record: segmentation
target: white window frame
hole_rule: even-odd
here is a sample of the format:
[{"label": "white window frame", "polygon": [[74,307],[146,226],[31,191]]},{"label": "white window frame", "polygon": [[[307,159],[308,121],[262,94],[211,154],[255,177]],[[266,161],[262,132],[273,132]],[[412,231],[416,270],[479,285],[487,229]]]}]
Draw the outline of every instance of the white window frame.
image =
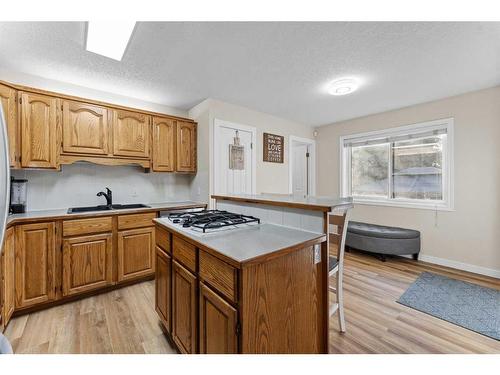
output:
[{"label": "white window frame", "polygon": [[[340,191],[342,197],[347,197],[351,195],[350,191],[351,183],[351,173],[350,169],[351,161],[350,147],[344,147],[345,141],[360,141],[372,139],[377,139],[394,136],[419,133],[433,130],[446,129],[447,136],[444,138],[443,145],[443,200],[439,201],[430,201],[403,198],[367,197],[353,197],[353,201],[358,204],[425,209],[448,211],[454,211],[454,118],[446,118],[442,119],[393,128],[362,133],[341,136],[339,141],[340,163]],[[391,158],[389,158],[389,173],[392,174]],[[389,184],[389,191],[393,188]]]}]

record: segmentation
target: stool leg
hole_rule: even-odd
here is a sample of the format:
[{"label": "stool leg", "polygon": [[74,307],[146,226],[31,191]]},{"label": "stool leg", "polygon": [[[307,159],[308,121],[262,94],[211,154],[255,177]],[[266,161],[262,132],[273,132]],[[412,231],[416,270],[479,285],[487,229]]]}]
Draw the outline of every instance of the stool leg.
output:
[{"label": "stool leg", "polygon": [[340,332],[344,333],[346,330],[345,326],[344,309],[343,285],[343,271],[342,267],[339,266],[339,268],[336,279],[336,284],[337,288],[336,295],[338,306],[338,318],[339,322]]}]

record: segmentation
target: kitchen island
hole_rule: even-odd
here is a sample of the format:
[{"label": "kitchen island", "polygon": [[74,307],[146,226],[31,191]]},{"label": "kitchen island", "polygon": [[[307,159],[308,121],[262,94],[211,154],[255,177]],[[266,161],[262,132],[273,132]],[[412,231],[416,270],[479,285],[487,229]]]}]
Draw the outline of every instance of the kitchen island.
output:
[{"label": "kitchen island", "polygon": [[200,234],[177,225],[167,218],[155,219],[156,231],[156,308],[166,334],[181,353],[326,353],[328,349],[326,323],[328,319],[327,302],[324,297],[327,286],[321,254],[321,245],[326,242],[326,236],[322,233],[307,231],[271,224],[263,224],[205,234]]}]

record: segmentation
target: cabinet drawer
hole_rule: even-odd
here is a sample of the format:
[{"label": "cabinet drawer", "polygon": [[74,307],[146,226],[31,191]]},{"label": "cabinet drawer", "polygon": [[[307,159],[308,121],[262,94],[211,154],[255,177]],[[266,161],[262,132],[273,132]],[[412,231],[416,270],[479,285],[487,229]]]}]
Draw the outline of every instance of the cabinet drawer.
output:
[{"label": "cabinet drawer", "polygon": [[101,218],[95,218],[72,220],[67,220],[63,222],[63,236],[71,236],[85,234],[91,234],[103,232],[108,232],[112,231],[112,221],[111,217],[105,217]]},{"label": "cabinet drawer", "polygon": [[236,303],[237,297],[237,270],[228,264],[203,251],[200,251],[199,256],[199,273],[201,278],[232,301]]},{"label": "cabinet drawer", "polygon": [[143,227],[152,226],[154,221],[151,221],[157,217],[156,211],[149,213],[133,214],[127,215],[123,215],[118,217],[118,230],[126,229],[130,229]]},{"label": "cabinet drawer", "polygon": [[193,245],[179,238],[180,237],[173,236],[173,257],[186,267],[193,272],[196,272],[196,247]]},{"label": "cabinet drawer", "polygon": [[171,242],[170,237],[170,233],[166,230],[162,228],[157,226],[156,228],[156,232],[155,236],[156,240],[156,245],[165,251],[169,254],[171,254],[171,250],[170,246]]}]

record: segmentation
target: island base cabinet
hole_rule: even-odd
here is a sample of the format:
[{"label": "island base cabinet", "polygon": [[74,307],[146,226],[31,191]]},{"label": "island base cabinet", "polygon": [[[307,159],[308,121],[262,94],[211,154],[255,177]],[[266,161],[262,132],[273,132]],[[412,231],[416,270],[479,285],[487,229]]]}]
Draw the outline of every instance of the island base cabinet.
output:
[{"label": "island base cabinet", "polygon": [[164,327],[168,333],[171,333],[171,272],[172,264],[171,257],[158,246],[156,248],[156,259],[155,306],[156,311],[158,314]]},{"label": "island base cabinet", "polygon": [[56,299],[56,278],[55,265],[56,261],[55,230],[55,225],[52,221],[48,223],[41,223],[20,225],[16,229],[15,283],[16,303],[16,308],[25,308]]},{"label": "island base cabinet", "polygon": [[182,353],[197,353],[197,277],[174,260],[172,268],[172,278],[173,282],[172,289],[172,339]]},{"label": "island base cabinet", "polygon": [[237,343],[238,339],[237,332],[237,310],[205,285],[200,284],[199,320],[200,326],[200,332],[199,336],[200,342],[200,354],[233,354],[237,353]]},{"label": "island base cabinet", "polygon": [[323,333],[328,331],[328,326],[324,319],[328,312],[324,313],[327,303],[323,300],[322,293],[327,287],[321,271],[322,262],[316,263],[314,253],[314,246],[308,246],[285,255],[271,259],[267,262],[243,267],[242,278],[242,353],[247,354],[312,354],[327,353],[328,349],[323,342]]},{"label": "island base cabinet", "polygon": [[62,288],[63,296],[69,296],[105,287],[112,284],[112,233],[106,234],[94,235],[65,239],[63,243],[63,275]]}]

